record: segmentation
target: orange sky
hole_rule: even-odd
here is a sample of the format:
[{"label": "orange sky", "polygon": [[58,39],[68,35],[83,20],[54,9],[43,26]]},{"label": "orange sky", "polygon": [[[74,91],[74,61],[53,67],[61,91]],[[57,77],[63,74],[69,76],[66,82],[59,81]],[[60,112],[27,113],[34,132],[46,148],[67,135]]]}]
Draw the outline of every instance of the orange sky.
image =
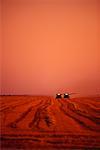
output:
[{"label": "orange sky", "polygon": [[3,38],[2,45],[2,94],[18,94],[53,95],[58,92],[63,92],[67,91],[72,92],[76,92],[82,95],[87,95],[98,94],[100,91],[100,54],[99,27],[99,23],[100,5],[99,0],[47,0],[3,0],[2,7],[2,13],[3,17],[2,21],[3,31],[2,40]]},{"label": "orange sky", "polygon": [[0,95],[1,93],[1,58],[2,46],[2,33],[1,35],[2,31],[2,26],[1,19],[2,21],[1,16],[1,0],[0,1]]}]

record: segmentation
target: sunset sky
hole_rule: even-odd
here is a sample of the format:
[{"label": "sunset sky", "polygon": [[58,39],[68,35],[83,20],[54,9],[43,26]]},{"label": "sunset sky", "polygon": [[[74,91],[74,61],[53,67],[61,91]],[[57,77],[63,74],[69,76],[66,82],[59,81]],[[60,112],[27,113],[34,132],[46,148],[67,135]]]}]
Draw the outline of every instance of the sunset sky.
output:
[{"label": "sunset sky", "polygon": [[1,45],[2,58],[1,67],[2,65],[1,89],[2,89],[0,94],[13,94],[20,95],[18,94],[47,95],[53,95],[59,92],[75,92],[81,95],[91,95],[100,94],[100,26],[99,22],[100,12],[100,0],[2,0],[0,11],[2,9],[1,23],[0,25],[2,33],[1,39],[2,47]]}]

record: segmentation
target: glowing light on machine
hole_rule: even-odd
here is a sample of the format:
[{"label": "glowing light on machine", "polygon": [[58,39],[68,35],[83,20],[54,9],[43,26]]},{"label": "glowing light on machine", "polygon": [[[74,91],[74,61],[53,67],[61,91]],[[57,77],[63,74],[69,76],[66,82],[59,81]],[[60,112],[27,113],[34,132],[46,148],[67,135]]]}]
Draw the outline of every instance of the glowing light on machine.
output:
[{"label": "glowing light on machine", "polygon": [[69,94],[68,93],[64,93],[64,98],[69,98]]},{"label": "glowing light on machine", "polygon": [[58,93],[57,95],[56,93],[56,98],[62,98],[62,94]]}]

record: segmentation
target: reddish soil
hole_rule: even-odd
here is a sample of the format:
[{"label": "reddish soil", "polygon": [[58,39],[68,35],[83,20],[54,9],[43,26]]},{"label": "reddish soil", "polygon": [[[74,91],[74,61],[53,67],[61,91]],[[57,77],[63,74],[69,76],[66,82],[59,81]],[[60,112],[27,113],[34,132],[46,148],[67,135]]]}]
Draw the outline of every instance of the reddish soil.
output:
[{"label": "reddish soil", "polygon": [[50,149],[48,150],[58,149],[58,148],[62,150],[65,149],[100,149],[100,125],[99,127],[100,121],[100,97],[87,97],[83,98],[61,99],[56,99],[52,97],[42,96],[1,96],[0,99],[0,104],[1,102],[0,108],[1,128],[1,149],[4,150],[8,150],[6,149],[13,150],[24,149],[31,150]]}]

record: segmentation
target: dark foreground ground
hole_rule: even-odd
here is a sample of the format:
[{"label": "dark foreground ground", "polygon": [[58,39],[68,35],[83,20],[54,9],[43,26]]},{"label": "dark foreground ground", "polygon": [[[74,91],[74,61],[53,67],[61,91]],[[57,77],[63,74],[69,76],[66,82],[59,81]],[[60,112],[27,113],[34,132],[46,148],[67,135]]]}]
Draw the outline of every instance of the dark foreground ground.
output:
[{"label": "dark foreground ground", "polygon": [[0,134],[1,132],[1,150],[16,150],[20,149],[22,150],[26,149],[27,150],[35,150],[46,149],[50,150],[57,149],[63,150],[64,149],[91,149],[95,150],[96,149],[100,149],[100,97],[88,97],[82,98],[64,99],[60,99],[58,100],[52,97],[42,96],[1,96],[0,99],[0,103],[1,103],[0,107],[1,129]]}]

